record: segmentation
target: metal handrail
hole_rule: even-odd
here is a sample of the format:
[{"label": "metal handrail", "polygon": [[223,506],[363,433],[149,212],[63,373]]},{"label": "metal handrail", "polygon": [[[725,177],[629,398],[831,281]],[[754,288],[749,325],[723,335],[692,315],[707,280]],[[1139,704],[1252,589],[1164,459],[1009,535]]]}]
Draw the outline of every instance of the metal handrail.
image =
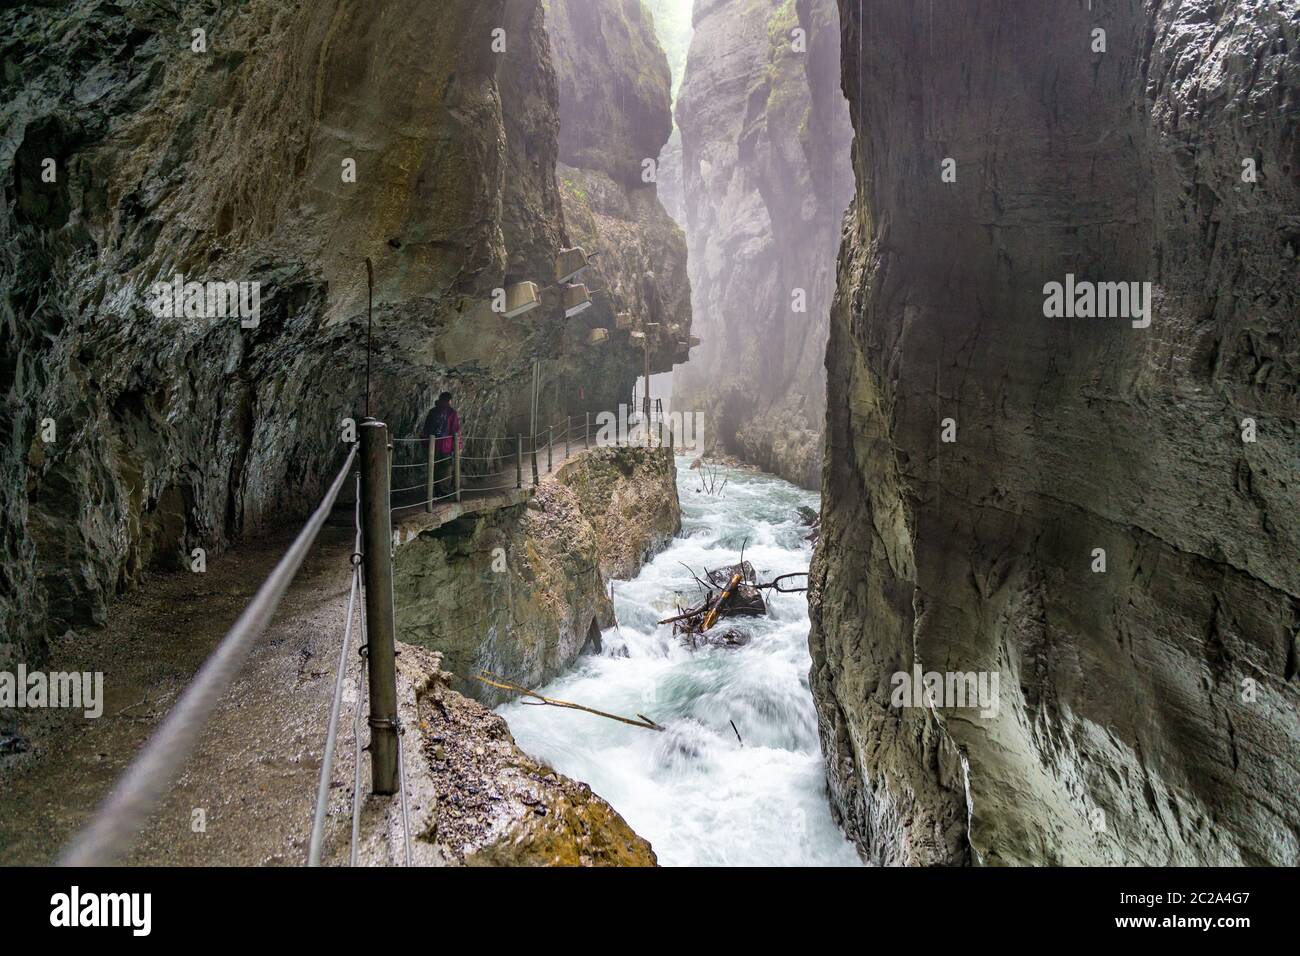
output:
[{"label": "metal handrail", "polygon": [[201,731],[257,640],[264,632],[329,515],[359,450],[354,443],[346,460],[317,509],[213,653],[207,659],[156,732],[127,769],[88,826],[78,836],[59,861],[64,865],[83,866],[106,865],[119,856],[144,824],[166,788],[189,755]]}]

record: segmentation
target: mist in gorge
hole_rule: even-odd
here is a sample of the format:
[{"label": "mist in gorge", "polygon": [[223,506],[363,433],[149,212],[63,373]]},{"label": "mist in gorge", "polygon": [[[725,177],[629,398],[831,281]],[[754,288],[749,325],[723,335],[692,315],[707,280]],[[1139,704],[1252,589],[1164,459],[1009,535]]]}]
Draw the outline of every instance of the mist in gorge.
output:
[{"label": "mist in gorge", "polygon": [[[520,894],[474,893],[462,868],[673,867],[671,886],[629,873],[596,889],[669,907],[776,892],[847,912],[869,898],[899,925],[921,926],[940,892],[953,926],[978,927],[1012,895],[1053,930],[1248,929],[1284,911],[1272,871],[1300,865],[1300,137],[1300,1],[1269,0],[67,0],[0,4],[0,516],[0,861],[13,926],[191,939],[215,922],[201,901],[239,899],[212,939],[253,919],[297,943],[325,933],[313,903],[346,884],[373,925],[443,901],[444,886],[364,870],[445,869],[463,926],[492,926],[550,898],[550,876]],[[300,880],[259,883],[280,865],[303,869]],[[317,869],[348,870],[347,883],[314,883]]]}]

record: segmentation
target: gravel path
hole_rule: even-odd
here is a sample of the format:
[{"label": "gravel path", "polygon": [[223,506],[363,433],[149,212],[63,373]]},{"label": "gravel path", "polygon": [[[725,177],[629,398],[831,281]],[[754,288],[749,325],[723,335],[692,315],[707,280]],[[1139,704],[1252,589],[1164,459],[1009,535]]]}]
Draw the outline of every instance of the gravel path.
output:
[{"label": "gravel path", "polygon": [[[266,634],[260,641],[208,726],[188,764],[126,861],[137,864],[301,864],[304,860],[349,588],[350,529],[326,526]],[[85,821],[288,546],[295,531],[287,531],[209,561],[207,573],[158,574],[114,604],[106,627],[59,640],[45,669],[104,671],[104,716],[90,721],[77,712],[22,711],[13,723],[30,748],[0,764],[0,864],[48,864]],[[351,707],[345,705],[335,772],[335,811],[351,797]],[[337,856],[349,822],[334,815],[327,847]]]}]

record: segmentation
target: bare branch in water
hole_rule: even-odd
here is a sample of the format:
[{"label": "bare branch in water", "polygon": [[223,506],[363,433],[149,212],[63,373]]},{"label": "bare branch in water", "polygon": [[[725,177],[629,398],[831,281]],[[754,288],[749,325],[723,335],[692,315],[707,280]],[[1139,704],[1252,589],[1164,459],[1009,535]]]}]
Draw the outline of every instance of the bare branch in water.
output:
[{"label": "bare branch in water", "polygon": [[605,712],[574,703],[545,697],[535,692],[488,672],[484,672],[471,678],[484,684],[534,699],[534,706],[550,706],[581,711],[634,726],[663,732],[663,727],[641,714],[637,714],[637,720]]}]

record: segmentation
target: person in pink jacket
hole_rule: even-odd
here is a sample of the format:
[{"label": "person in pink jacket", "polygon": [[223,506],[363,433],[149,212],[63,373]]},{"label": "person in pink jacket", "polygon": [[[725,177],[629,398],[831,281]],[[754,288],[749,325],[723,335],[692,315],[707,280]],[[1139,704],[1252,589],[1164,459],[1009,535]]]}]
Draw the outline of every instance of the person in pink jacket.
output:
[{"label": "person in pink jacket", "polygon": [[460,423],[458,413],[451,403],[452,396],[450,392],[443,392],[427,416],[421,430],[421,436],[426,439],[435,438],[435,497],[442,497],[452,492],[451,483],[453,472],[453,454],[460,447]]}]

